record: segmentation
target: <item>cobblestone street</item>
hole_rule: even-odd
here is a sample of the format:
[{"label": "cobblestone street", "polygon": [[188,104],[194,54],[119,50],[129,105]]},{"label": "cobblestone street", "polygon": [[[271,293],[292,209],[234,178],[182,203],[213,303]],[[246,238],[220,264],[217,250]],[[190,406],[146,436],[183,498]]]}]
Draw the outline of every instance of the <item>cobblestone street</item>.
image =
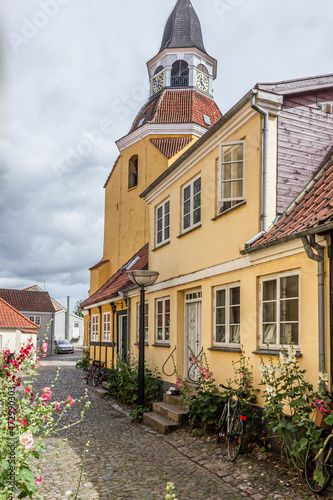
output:
[{"label": "cobblestone street", "polygon": [[[75,489],[78,483],[82,458],[86,442],[90,440],[90,447],[84,463],[85,475],[81,484],[80,495],[81,499],[120,500],[164,500],[166,483],[171,480],[176,487],[177,500],[220,500],[250,498],[254,500],[311,499],[318,497],[310,494],[303,480],[301,486],[297,485],[292,476],[280,463],[277,457],[270,453],[255,453],[241,455],[234,464],[225,459],[226,450],[210,438],[195,438],[184,428],[168,436],[162,436],[130,419],[126,408],[121,408],[112,398],[100,398],[88,387],[88,395],[91,405],[81,423],[48,440],[48,448],[42,468],[42,481],[39,491],[45,500],[66,499],[65,492]],[[75,369],[75,358],[71,356],[44,359],[38,382],[39,388],[50,385],[55,377],[59,359],[61,363],[60,374],[53,391],[53,399],[64,400],[70,395],[75,400],[84,395],[86,388],[84,371]],[[68,413],[66,425],[78,419],[84,403],[74,405]],[[333,499],[332,488],[322,498]],[[69,439],[62,445],[63,438]]]}]

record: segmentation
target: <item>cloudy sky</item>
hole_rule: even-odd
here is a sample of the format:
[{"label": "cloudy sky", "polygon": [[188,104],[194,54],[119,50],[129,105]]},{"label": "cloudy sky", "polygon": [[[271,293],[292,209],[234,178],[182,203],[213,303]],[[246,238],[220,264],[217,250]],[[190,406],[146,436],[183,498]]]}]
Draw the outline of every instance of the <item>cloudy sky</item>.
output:
[{"label": "cloudy sky", "polygon": [[[146,62],[158,52],[165,23],[177,0],[1,0],[0,11],[1,46],[1,87],[0,230],[0,288],[23,288],[34,284],[45,285],[51,296],[63,303],[70,294],[72,309],[78,299],[88,297],[90,268],[102,258],[104,211],[104,183],[118,154],[114,141],[127,133],[136,114],[148,97]],[[333,73],[333,7],[328,0],[191,0],[201,20],[206,50],[219,61],[218,78],[215,82],[215,99],[224,113],[258,81],[275,81],[322,74]]]}]

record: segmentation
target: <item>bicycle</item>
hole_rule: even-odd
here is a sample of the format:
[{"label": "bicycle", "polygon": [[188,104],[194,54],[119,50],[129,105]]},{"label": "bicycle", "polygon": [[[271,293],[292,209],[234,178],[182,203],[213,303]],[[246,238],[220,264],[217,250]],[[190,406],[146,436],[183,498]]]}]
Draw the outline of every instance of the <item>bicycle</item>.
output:
[{"label": "bicycle", "polygon": [[104,362],[102,362],[95,360],[91,359],[92,363],[89,368],[88,370],[87,379],[87,383],[88,385],[91,379],[92,383],[92,384],[95,388],[97,386],[99,382],[101,377],[105,375],[105,371],[104,373],[101,369],[104,365]]},{"label": "bicycle", "polygon": [[247,417],[240,412],[239,396],[235,399],[232,397],[234,390],[221,384],[219,386],[227,390],[228,390],[228,398],[221,415],[219,423],[217,442],[220,443],[222,438],[227,439],[228,451],[228,457],[230,461],[235,461],[240,452],[243,440],[245,429],[245,424]]},{"label": "bicycle", "polygon": [[321,438],[320,445],[317,447],[312,446],[307,449],[305,460],[305,466],[304,470],[305,474],[305,478],[308,486],[311,491],[318,494],[324,492],[330,484],[333,476],[333,430],[331,431],[326,431],[324,435]]}]

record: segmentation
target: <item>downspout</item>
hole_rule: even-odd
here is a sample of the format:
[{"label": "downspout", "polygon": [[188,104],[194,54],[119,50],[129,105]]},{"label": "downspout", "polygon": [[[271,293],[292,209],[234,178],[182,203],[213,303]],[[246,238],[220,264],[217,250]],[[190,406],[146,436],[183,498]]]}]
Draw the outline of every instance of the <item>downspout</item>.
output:
[{"label": "downspout", "polygon": [[[318,327],[319,367],[319,371],[325,371],[326,367],[325,360],[325,303],[324,288],[325,280],[324,257],[324,247],[315,242],[315,235],[310,235],[308,240],[307,236],[302,237],[303,246],[308,257],[318,263]],[[317,252],[318,253],[314,253],[313,249]]]},{"label": "downspout", "polygon": [[258,91],[254,89],[251,96],[251,107],[256,111],[261,114],[264,118],[263,135],[263,173],[262,196],[262,212],[261,217],[262,221],[261,226],[261,231],[247,242],[245,244],[245,248],[250,246],[263,236],[266,233],[268,224],[267,221],[268,216],[267,211],[267,194],[268,172],[268,142],[269,120],[269,113],[267,110],[256,104],[256,95]]}]

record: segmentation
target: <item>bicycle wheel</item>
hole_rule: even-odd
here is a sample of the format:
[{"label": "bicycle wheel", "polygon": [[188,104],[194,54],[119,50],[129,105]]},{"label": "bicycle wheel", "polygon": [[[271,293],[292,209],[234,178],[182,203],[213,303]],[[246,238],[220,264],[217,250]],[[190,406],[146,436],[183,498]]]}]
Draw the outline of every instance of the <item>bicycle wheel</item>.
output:
[{"label": "bicycle wheel", "polygon": [[97,367],[95,370],[94,375],[93,373],[92,383],[95,388],[97,386],[99,381],[100,369]]},{"label": "bicycle wheel", "polygon": [[244,433],[244,422],[240,417],[240,413],[235,413],[232,420],[228,435],[228,456],[231,461],[235,461],[239,454],[241,449]]},{"label": "bicycle wheel", "polygon": [[219,443],[221,442],[222,438],[226,436],[227,428],[227,420],[228,406],[229,405],[225,404],[219,422],[218,432],[217,441]]},{"label": "bicycle wheel", "polygon": [[325,491],[330,484],[333,474],[332,460],[333,458],[332,448],[333,444],[333,438],[330,438],[324,447],[324,439],[322,439],[322,448],[320,449],[309,447],[306,454],[305,463],[305,476],[307,484],[310,490],[315,493],[321,493]]}]

